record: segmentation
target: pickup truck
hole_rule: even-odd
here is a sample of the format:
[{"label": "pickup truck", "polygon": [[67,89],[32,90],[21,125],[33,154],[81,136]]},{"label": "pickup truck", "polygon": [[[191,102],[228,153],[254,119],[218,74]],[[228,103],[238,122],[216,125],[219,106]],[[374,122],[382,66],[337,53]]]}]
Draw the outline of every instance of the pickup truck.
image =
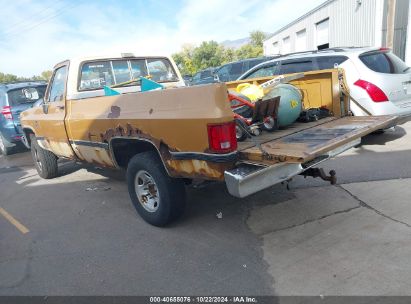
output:
[{"label": "pickup truck", "polygon": [[[304,108],[327,108],[333,116],[306,123],[297,122],[290,126],[273,132],[267,132],[237,143],[233,115],[226,91],[242,82],[221,83],[188,87],[180,87],[183,83],[179,71],[170,57],[142,58],[130,56],[125,58],[87,58],[64,61],[56,65],[42,104],[21,113],[21,122],[26,145],[31,148],[36,169],[42,178],[53,178],[58,176],[57,158],[64,158],[110,168],[125,169],[129,194],[134,207],[144,220],[153,225],[163,226],[178,218],[183,212],[185,204],[185,187],[193,182],[212,181],[225,182],[229,193],[241,198],[301,174],[325,179],[335,183],[334,171],[329,176],[316,165],[360,143],[361,137],[377,130],[387,128],[398,123],[396,116],[356,117],[349,115],[349,96],[342,91],[343,72],[338,69],[306,72],[304,77],[290,82],[302,91]],[[167,89],[142,92],[134,85],[116,88],[122,94],[111,96],[104,96],[103,85],[111,85],[140,76],[147,76],[165,85]],[[268,77],[251,80],[256,83],[267,81]]]}]

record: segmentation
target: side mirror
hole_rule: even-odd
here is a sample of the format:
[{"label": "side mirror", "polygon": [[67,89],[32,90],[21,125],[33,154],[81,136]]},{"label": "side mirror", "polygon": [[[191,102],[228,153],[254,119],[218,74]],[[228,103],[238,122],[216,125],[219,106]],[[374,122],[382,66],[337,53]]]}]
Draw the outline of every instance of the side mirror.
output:
[{"label": "side mirror", "polygon": [[47,103],[42,103],[42,107],[44,114],[48,114],[48,112],[49,104]]}]

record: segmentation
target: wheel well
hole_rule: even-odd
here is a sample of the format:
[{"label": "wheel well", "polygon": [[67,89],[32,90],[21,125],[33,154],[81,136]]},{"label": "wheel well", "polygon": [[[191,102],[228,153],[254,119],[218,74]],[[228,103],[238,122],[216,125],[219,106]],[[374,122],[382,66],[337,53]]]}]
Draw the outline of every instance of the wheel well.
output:
[{"label": "wheel well", "polygon": [[131,158],[137,154],[144,152],[151,151],[155,151],[158,155],[158,151],[153,143],[149,141],[132,139],[114,138],[110,143],[113,156],[117,164],[122,168],[126,168]]},{"label": "wheel well", "polygon": [[27,141],[28,147],[28,149],[31,145],[31,140],[30,135],[33,134],[34,136],[34,132],[31,129],[25,128],[24,127],[23,132]]}]

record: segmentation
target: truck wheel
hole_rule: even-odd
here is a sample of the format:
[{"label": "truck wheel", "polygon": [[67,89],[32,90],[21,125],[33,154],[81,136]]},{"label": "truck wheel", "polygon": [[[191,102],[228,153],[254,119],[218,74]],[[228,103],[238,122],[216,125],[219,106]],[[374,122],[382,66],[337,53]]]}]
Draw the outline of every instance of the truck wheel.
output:
[{"label": "truck wheel", "polygon": [[9,147],[10,144],[4,136],[0,133],[0,153],[6,156],[11,154],[13,148]]},{"label": "truck wheel", "polygon": [[35,165],[37,171],[40,177],[46,179],[50,179],[56,177],[58,173],[57,158],[53,153],[40,147],[37,142],[36,138],[33,136],[31,136],[31,152]]},{"label": "truck wheel", "polygon": [[145,221],[155,226],[164,226],[181,216],[184,211],[185,205],[185,188],[183,180],[172,178],[168,175],[157,153],[153,151],[149,151],[135,155],[130,161],[127,168],[127,181],[129,194],[132,202],[136,210]]}]

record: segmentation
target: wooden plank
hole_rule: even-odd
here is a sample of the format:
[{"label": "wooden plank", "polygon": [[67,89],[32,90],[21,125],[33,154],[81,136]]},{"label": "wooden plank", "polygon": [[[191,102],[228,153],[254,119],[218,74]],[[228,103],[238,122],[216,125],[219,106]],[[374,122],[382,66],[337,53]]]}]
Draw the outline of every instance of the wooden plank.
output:
[{"label": "wooden plank", "polygon": [[317,121],[306,123],[297,122],[288,127],[284,129],[277,130],[272,132],[264,132],[259,136],[250,138],[242,142],[238,142],[238,150],[241,151],[257,145],[255,144],[261,144],[269,142],[273,140],[277,139],[308,129],[312,128],[316,126],[321,125],[334,120],[338,118],[333,117],[329,117]]},{"label": "wooden plank", "polygon": [[253,161],[261,161],[265,163],[276,163],[280,162],[303,163],[325,154],[345,144],[379,129],[381,129],[393,123],[397,118],[393,116],[378,116],[368,117],[346,117],[338,119],[290,134],[274,140],[261,144],[261,149],[255,146],[241,151],[240,154],[241,159]]}]

